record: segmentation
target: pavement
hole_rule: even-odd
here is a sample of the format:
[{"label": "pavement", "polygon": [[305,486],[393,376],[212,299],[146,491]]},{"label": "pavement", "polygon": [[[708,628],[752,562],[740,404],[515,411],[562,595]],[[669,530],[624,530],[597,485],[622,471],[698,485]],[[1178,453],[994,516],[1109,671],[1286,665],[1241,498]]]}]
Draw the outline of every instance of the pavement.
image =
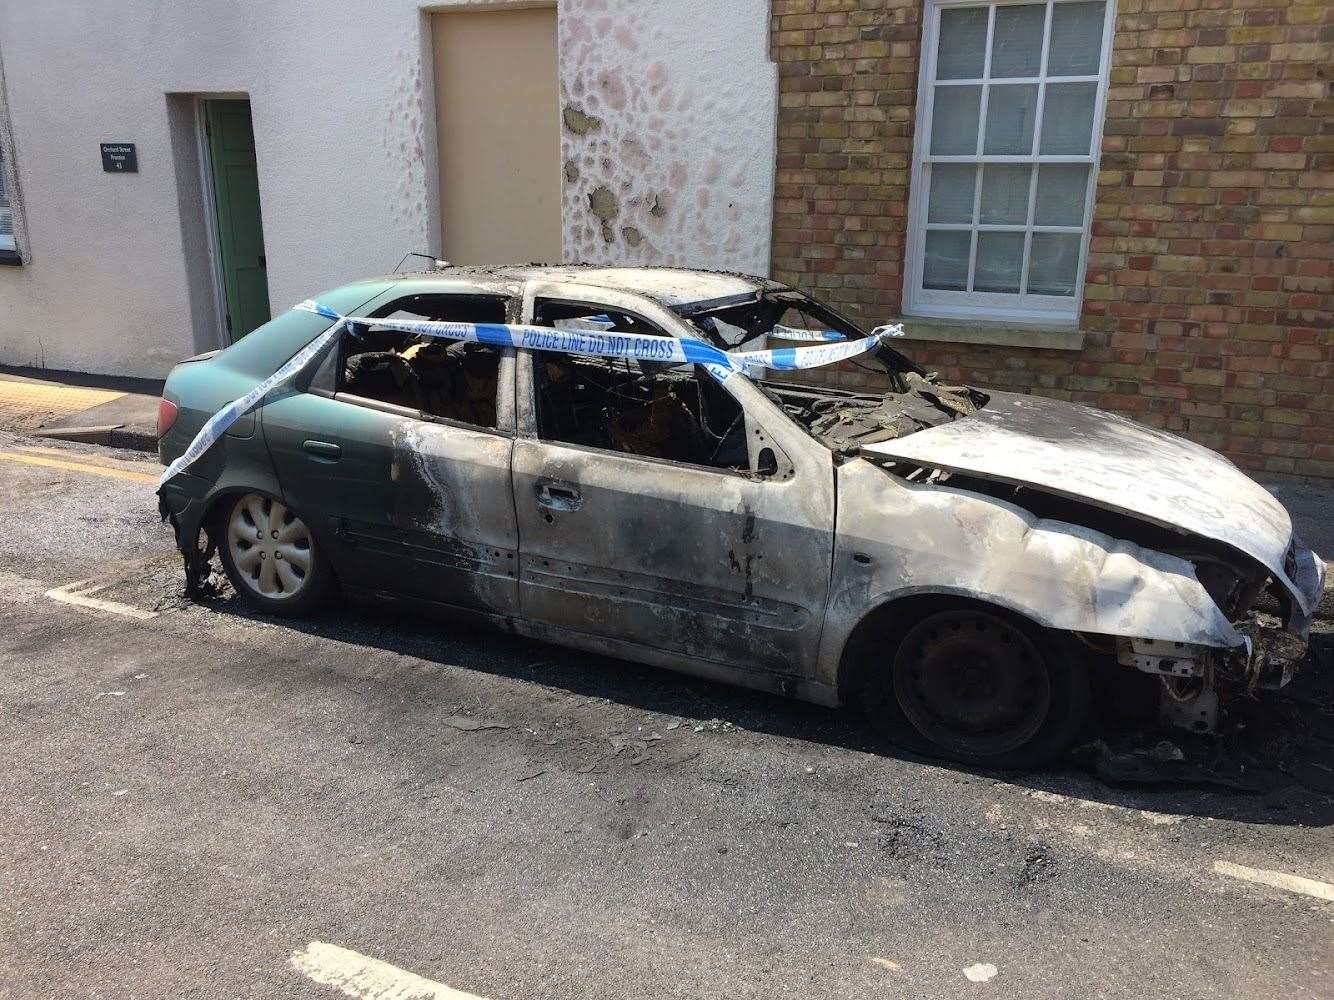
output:
[{"label": "pavement", "polygon": [[[202,603],[185,602],[178,558],[154,508],[157,466],[137,453],[0,433],[0,801],[0,998],[99,997],[625,998],[1096,997],[1329,997],[1334,989],[1334,669],[1311,669],[1252,707],[1240,733],[1207,746],[1254,778],[1244,789],[1225,783],[1110,785],[1077,759],[1025,776],[976,773],[884,752],[855,717],[529,641],[366,608],[336,607],[309,622],[272,621],[249,612],[226,591]],[[1326,616],[1318,641],[1334,649],[1334,625]]]},{"label": "pavement", "polygon": [[0,429],[29,433],[40,436],[147,451],[156,450],[156,421],[162,381],[21,368],[0,367]]}]

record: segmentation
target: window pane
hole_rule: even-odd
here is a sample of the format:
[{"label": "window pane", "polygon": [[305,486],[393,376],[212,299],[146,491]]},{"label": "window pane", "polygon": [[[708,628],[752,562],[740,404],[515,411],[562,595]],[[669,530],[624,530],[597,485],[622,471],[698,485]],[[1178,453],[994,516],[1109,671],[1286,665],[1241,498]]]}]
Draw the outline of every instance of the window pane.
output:
[{"label": "window pane", "polygon": [[1019,289],[1022,264],[1024,233],[1008,233],[984,232],[978,234],[978,244],[973,291],[985,292],[1018,293]]},{"label": "window pane", "polygon": [[1032,166],[1017,164],[987,164],[984,168],[980,213],[980,222],[986,224],[1026,224]]},{"label": "window pane", "polygon": [[931,154],[936,155],[970,155],[976,153],[981,86],[937,86],[935,90],[932,120]]},{"label": "window pane", "polygon": [[1100,68],[1104,14],[1104,4],[1100,2],[1088,3],[1059,3],[1054,6],[1052,20],[1052,34],[1048,60],[1047,75],[1095,75]]},{"label": "window pane", "polygon": [[1035,225],[1083,226],[1084,221],[1084,207],[1089,167],[1076,164],[1047,164],[1039,167],[1035,212]]},{"label": "window pane", "polygon": [[970,164],[935,164],[931,169],[928,211],[928,223],[970,223],[972,219],[976,167]]},{"label": "window pane", "polygon": [[993,35],[990,77],[1037,77],[1040,72],[1041,51],[1045,19],[1045,5],[997,6]]},{"label": "window pane", "polygon": [[984,148],[985,154],[1031,154],[1034,130],[1038,86],[1034,84],[992,86],[989,90],[986,134]]},{"label": "window pane", "polygon": [[936,73],[936,79],[975,79],[983,76],[988,10],[983,7],[944,10],[941,14]]},{"label": "window pane", "polygon": [[966,231],[927,231],[925,242],[925,257],[923,275],[923,288],[966,291],[970,245],[970,233]]},{"label": "window pane", "polygon": [[13,237],[13,223],[12,212],[8,207],[0,206],[0,237]]},{"label": "window pane", "polygon": [[1032,239],[1027,292],[1033,294],[1073,296],[1076,282],[1081,236],[1076,234],[1034,233]]},{"label": "window pane", "polygon": [[1088,155],[1091,151],[1092,130],[1097,87],[1095,83],[1049,84],[1046,89],[1040,150],[1044,154],[1071,154]]}]

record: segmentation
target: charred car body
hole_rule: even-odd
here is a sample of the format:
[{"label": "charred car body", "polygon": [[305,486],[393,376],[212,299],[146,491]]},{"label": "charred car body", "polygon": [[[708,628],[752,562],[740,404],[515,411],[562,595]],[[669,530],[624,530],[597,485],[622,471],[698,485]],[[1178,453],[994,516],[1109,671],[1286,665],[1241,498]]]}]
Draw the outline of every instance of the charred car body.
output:
[{"label": "charred car body", "polygon": [[[444,269],[347,285],[319,298],[340,314],[366,317],[243,416],[187,470],[164,483],[161,500],[193,577],[214,545],[237,592],[272,613],[305,613],[334,586],[354,597],[413,605],[555,642],[833,705],[860,700],[883,731],[955,759],[1003,766],[1033,763],[1063,750],[1084,725],[1092,672],[1156,677],[1168,719],[1201,730],[1214,728],[1222,696],[1287,683],[1323,584],[1324,564],[1296,538],[1283,506],[1221,456],[1176,437],[1076,404],[944,384],[886,345],[854,363],[877,367],[889,385],[882,394],[800,384],[800,376],[715,378],[703,367],[449,343],[376,326],[403,318],[570,328],[706,341],[725,351],[814,329],[856,339],[867,333],[806,295],[766,279],[685,270],[534,266]],[[331,327],[328,317],[292,311],[221,352],[180,364],[166,383],[161,459],[175,460],[210,416],[268,376]],[[1263,594],[1280,616],[1263,628],[1252,610]]]}]

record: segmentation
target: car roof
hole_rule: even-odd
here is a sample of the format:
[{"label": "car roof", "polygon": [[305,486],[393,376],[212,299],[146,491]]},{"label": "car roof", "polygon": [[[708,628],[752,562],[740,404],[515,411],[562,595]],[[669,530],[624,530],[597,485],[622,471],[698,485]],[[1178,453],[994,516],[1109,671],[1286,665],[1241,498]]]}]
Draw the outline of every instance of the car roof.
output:
[{"label": "car roof", "polygon": [[665,267],[613,267],[575,264],[561,265],[529,264],[494,266],[447,266],[430,272],[406,274],[401,277],[430,282],[430,278],[453,279],[461,278],[484,283],[513,284],[535,280],[575,284],[641,294],[671,308],[704,301],[744,296],[752,297],[763,289],[775,289],[786,287],[767,279],[737,273]]}]

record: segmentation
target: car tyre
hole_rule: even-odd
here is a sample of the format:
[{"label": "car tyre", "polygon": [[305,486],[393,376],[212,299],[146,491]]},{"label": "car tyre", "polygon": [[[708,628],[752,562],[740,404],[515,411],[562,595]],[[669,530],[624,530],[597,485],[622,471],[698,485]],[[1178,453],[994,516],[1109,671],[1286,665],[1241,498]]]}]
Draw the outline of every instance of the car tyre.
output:
[{"label": "car tyre", "polygon": [[1063,754],[1082,730],[1089,714],[1090,684],[1086,660],[1068,637],[1048,632],[1008,612],[968,604],[936,611],[903,630],[888,664],[866,671],[861,702],[873,727],[889,742],[913,751],[975,766],[998,769],[1030,768],[1046,764]]},{"label": "car tyre", "polygon": [[328,595],[332,578],[331,570],[308,525],[289,507],[280,500],[265,494],[253,492],[237,496],[224,504],[219,516],[215,535],[224,569],[233,587],[246,603],[268,614],[285,617],[301,617],[317,609]]}]

